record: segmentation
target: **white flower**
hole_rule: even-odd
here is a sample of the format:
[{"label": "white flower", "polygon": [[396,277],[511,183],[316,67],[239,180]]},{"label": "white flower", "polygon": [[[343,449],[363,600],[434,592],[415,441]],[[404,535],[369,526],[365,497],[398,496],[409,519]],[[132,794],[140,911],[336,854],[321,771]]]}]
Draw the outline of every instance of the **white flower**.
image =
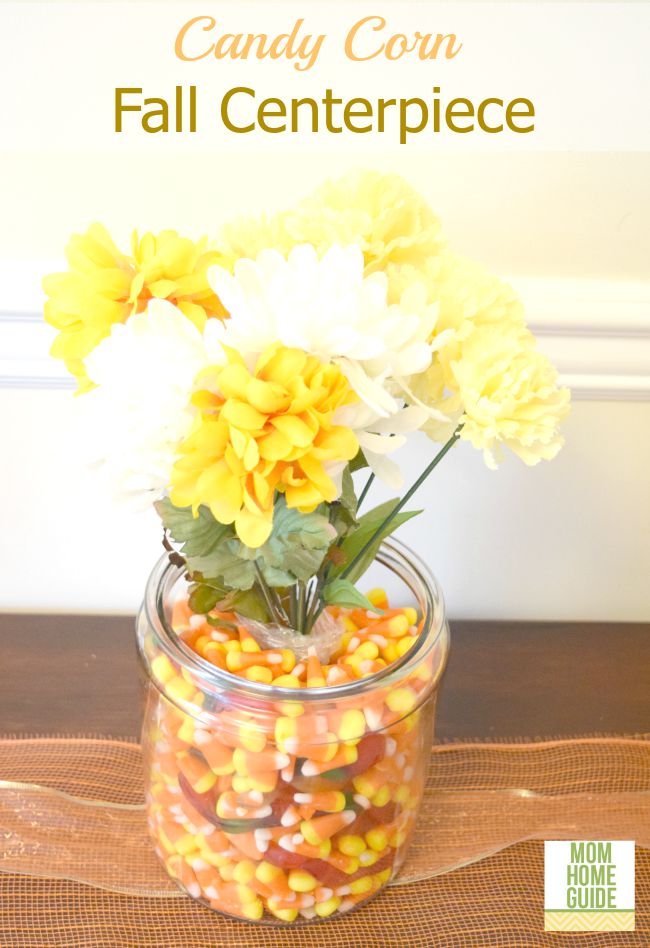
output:
[{"label": "white flower", "polygon": [[388,280],[383,272],[364,277],[364,260],[360,247],[334,245],[320,258],[312,244],[302,244],[291,250],[287,257],[272,249],[262,250],[255,260],[239,258],[232,273],[217,265],[208,274],[211,285],[229,313],[223,342],[244,355],[254,355],[279,342],[337,364],[362,402],[344,415],[350,420],[341,422],[354,430],[369,462],[378,475],[394,485],[399,477],[398,469],[384,455],[402,444],[401,432],[413,430],[427,420],[425,411],[405,409],[403,379],[426,370],[431,363],[432,347],[430,343],[437,316],[437,304],[428,306],[426,288],[415,283],[407,288],[397,304],[387,303]]},{"label": "white flower", "polygon": [[90,461],[99,462],[108,481],[119,494],[147,492],[149,501],[160,495],[170,482],[170,474],[178,444],[189,432],[194,415],[190,402],[194,380],[198,372],[208,365],[224,361],[219,338],[223,335],[223,324],[217,319],[208,319],[203,334],[171,303],[161,300],[151,300],[146,311],[132,316],[123,324],[114,325],[109,336],[102,340],[86,360],[87,373],[96,387],[79,399],[81,410],[88,412],[84,437],[88,439],[85,449]]},{"label": "white flower", "polygon": [[424,408],[417,406],[408,406],[388,418],[380,416],[362,402],[338,408],[335,418],[336,423],[348,426],[354,430],[365,458],[370,468],[386,485],[395,490],[399,490],[403,485],[403,475],[398,465],[385,455],[403,446],[407,440],[405,435],[418,429],[429,419],[429,412]]},{"label": "white flower", "polygon": [[338,363],[359,397],[384,417],[401,407],[389,391],[391,378],[423,372],[431,362],[430,339],[437,315],[437,306],[427,306],[425,287],[411,287],[396,306],[387,304],[387,280],[384,273],[376,273],[363,278],[364,259],[359,247],[334,245],[320,259],[313,245],[303,244],[294,248],[286,258],[273,249],[261,251],[256,260],[242,259],[236,261],[233,274],[216,265],[208,272],[211,285],[230,314],[226,325],[225,342],[240,352],[257,353],[277,342]]}]

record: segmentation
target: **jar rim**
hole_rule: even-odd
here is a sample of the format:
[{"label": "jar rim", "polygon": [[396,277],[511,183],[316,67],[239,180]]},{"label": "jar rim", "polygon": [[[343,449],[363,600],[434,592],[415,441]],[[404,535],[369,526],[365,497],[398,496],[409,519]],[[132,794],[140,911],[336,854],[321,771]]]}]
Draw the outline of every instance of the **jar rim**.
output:
[{"label": "jar rim", "polygon": [[397,574],[416,597],[423,617],[423,627],[414,646],[398,659],[371,675],[349,682],[312,688],[295,689],[247,680],[209,662],[196,653],[178,636],[169,623],[165,611],[165,594],[185,572],[182,567],[172,564],[166,553],[159,559],[148,580],[142,607],[149,627],[155,630],[161,647],[169,657],[201,679],[201,683],[221,692],[236,692],[240,695],[269,701],[304,702],[356,696],[396,682],[404,678],[430,654],[436,644],[442,641],[445,645],[439,668],[432,676],[432,685],[436,681],[444,668],[448,649],[448,631],[443,594],[437,581],[423,560],[405,544],[393,537],[383,541],[374,560]]}]

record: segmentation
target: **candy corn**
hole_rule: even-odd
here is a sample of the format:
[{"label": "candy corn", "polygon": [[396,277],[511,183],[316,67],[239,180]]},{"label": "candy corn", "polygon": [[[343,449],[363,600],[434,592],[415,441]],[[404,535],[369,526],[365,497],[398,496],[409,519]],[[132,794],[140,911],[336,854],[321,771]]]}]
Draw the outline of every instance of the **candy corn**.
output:
[{"label": "candy corn", "polygon": [[[212,612],[209,623],[180,600],[173,609],[173,626],[183,642],[224,674],[286,690],[281,700],[250,698],[239,703],[235,686],[221,693],[209,694],[188,668],[179,668],[166,652],[154,651],[150,660],[151,675],[166,698],[157,696],[149,713],[151,781],[148,794],[148,820],[159,854],[171,876],[193,897],[222,912],[246,920],[274,919],[284,923],[342,915],[386,885],[411,833],[422,792],[420,710],[429,693],[431,666],[425,657],[416,667],[407,658],[419,640],[418,614],[413,608],[391,609],[383,590],[371,590],[369,600],[383,612],[332,608],[342,627],[341,639],[327,663],[312,650],[299,662],[291,649],[263,647],[233,613]],[[379,682],[362,698],[301,700],[303,689],[335,688],[374,675],[403,658],[408,672],[384,685]]]}]

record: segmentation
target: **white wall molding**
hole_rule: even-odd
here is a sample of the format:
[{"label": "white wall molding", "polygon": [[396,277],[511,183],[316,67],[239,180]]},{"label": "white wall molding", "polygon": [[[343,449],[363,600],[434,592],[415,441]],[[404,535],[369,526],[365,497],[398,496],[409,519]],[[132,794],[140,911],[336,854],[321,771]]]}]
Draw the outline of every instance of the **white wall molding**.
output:
[{"label": "white wall molding", "polygon": [[[564,383],[572,388],[574,397],[589,400],[650,401],[650,283],[609,280],[527,277],[512,277],[510,281],[519,293],[525,305],[531,327],[540,340],[540,346],[558,366]],[[43,296],[40,286],[41,275],[60,267],[60,261],[3,261],[0,266],[0,388],[75,388],[74,383],[60,362],[51,358],[48,353],[55,331],[43,322],[41,314]]]},{"label": "white wall molding", "polygon": [[552,335],[646,337],[650,334],[650,270],[648,282],[608,279],[536,277],[511,277],[510,281],[526,304],[527,314],[532,329],[539,335]]},{"label": "white wall molding", "polygon": [[41,389],[74,389],[76,385],[75,381],[67,372],[63,364],[49,355],[49,350],[56,333],[53,328],[44,323],[42,314],[37,311],[29,312],[0,312],[0,388]]},{"label": "white wall molding", "polygon": [[512,277],[511,282],[525,302],[529,324],[539,339],[539,345],[557,365],[564,383],[571,387],[574,397],[588,400],[643,401],[650,400],[650,283],[587,279]]}]

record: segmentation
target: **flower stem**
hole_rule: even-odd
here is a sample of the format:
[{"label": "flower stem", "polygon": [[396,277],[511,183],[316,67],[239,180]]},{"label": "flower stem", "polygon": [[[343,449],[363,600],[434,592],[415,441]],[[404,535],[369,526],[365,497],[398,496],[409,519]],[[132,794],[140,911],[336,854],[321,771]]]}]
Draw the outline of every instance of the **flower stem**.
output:
[{"label": "flower stem", "polygon": [[267,584],[261,569],[257,561],[253,561],[257,577],[257,581],[260,588],[266,605],[273,619],[279,624],[288,624],[289,620],[278,598]]},{"label": "flower stem", "polygon": [[[376,540],[377,536],[381,534],[415,493],[424,481],[441,461],[459,438],[462,424],[455,429],[451,436],[391,512],[384,520],[362,548],[342,572],[340,578],[345,578]],[[306,615],[306,633],[309,633],[324,610],[325,604],[320,597],[321,590],[325,584],[330,563],[327,565],[325,574],[320,577]],[[358,507],[365,497],[374,478],[372,473],[363,489],[358,502]]]},{"label": "flower stem", "polygon": [[357,503],[357,509],[361,506],[368,493],[371,486],[374,480],[375,476],[374,472],[371,472],[369,477],[365,485],[362,490]]},{"label": "flower stem", "polygon": [[296,602],[297,598],[295,585],[289,588],[287,599],[287,606],[286,610],[291,628],[296,628]]},{"label": "flower stem", "polygon": [[320,592],[324,583],[326,574],[319,573],[316,578],[316,582],[313,588],[310,592],[310,598],[306,609],[305,622],[303,633],[310,634],[316,619],[320,613]]},{"label": "flower stem", "polygon": [[305,630],[306,614],[306,590],[305,583],[298,580],[297,587],[296,616],[296,625],[294,626],[298,632],[304,634]]},{"label": "flower stem", "polygon": [[460,435],[461,426],[458,426],[450,438],[400,500],[390,513],[342,572],[340,578],[345,578],[351,571],[385,529],[402,509],[425,480],[445,456],[458,439]]}]

